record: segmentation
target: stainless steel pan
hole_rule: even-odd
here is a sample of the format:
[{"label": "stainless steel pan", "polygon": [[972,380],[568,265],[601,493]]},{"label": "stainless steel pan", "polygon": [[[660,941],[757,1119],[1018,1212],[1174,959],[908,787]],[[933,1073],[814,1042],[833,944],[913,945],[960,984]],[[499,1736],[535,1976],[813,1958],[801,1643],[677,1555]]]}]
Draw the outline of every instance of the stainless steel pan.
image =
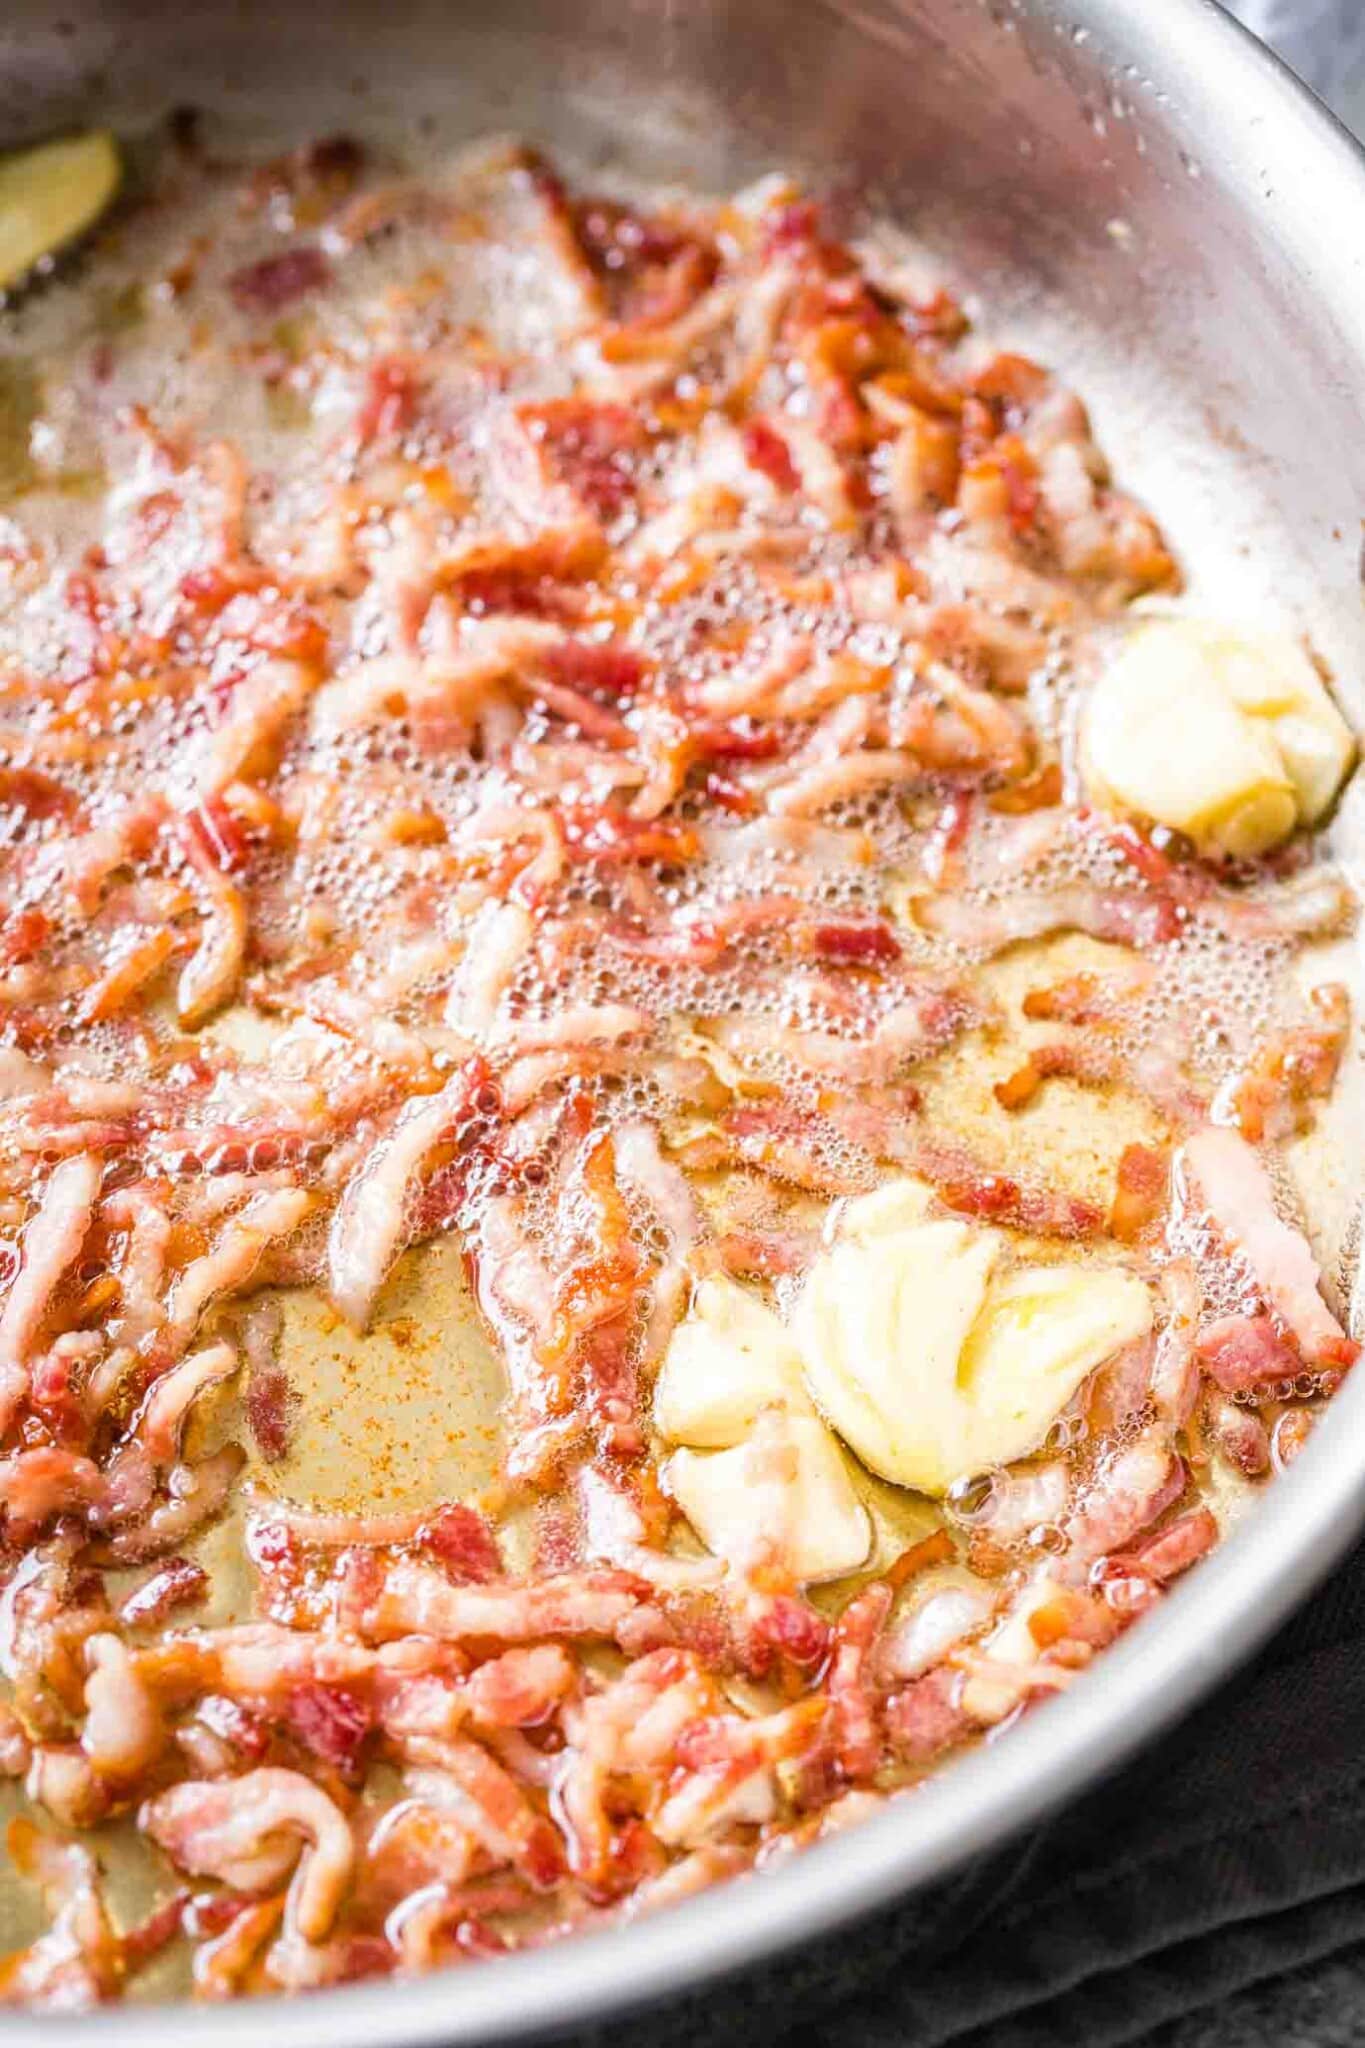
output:
[{"label": "stainless steel pan", "polygon": [[[1365,507],[1365,164],[1342,131],[1209,0],[456,0],[334,0],[314,8],[272,0],[7,0],[0,23],[0,136],[15,140],[97,114],[128,127],[188,100],[221,111],[262,138],[429,120],[453,139],[512,127],[583,158],[720,186],[777,163],[874,188],[988,298],[991,327],[1058,362],[1088,398],[1123,479],[1146,494],[1219,609],[1275,598],[1332,663],[1347,710],[1365,727],[1365,640],[1359,603],[1360,516]],[[958,1868],[1081,1789],[1189,1707],[1327,1572],[1365,1519],[1365,1378],[1357,1375],[1309,1451],[1238,1535],[1072,1693],[870,1823],[780,1869],[621,1931],[412,1985],[380,1984],[250,2010],[197,2010],[191,2025],[202,2048],[257,2030],[277,2047],[506,2041],[592,2021],[773,1956]],[[132,2010],[75,2022],[0,2021],[10,2041],[170,2044],[186,2027],[184,2012]],[[1343,1171],[1325,1193],[1330,1237],[1349,1248],[1357,1190]],[[1334,1149],[1349,1160],[1362,1124],[1359,1075],[1344,1094]],[[1346,857],[1362,841],[1360,788],[1338,828]]]}]

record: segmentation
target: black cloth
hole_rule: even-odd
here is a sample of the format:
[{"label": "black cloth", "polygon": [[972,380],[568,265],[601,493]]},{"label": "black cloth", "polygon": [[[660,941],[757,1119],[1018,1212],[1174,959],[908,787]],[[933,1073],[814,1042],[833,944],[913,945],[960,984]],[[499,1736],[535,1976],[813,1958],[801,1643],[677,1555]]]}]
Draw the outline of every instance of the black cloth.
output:
[{"label": "black cloth", "polygon": [[[1328,1958],[1345,1958],[1365,1944],[1365,1553],[1351,1557],[1254,1661],[1172,1733],[1026,1838],[935,1891],[916,1895],[854,1929],[642,2018],[631,2034],[662,2048],[1037,2048],[1125,2048],[1155,2035],[1164,2044],[1172,2019],[1220,2005],[1247,1987]],[[619,2044],[620,2026],[591,2038]],[[1102,1663],[1084,1682],[1104,1683]]]},{"label": "black cloth", "polygon": [[1036,1833],[955,1926],[940,1927],[932,1952],[905,1950],[829,2018],[780,2030],[785,2048],[847,2048],[1057,2048],[1059,2043],[1108,2048],[1141,2041],[1168,2020],[1223,2001],[1241,1988],[1365,1942],[1365,1555],[1351,1557],[1251,1666],[1154,1748]]}]

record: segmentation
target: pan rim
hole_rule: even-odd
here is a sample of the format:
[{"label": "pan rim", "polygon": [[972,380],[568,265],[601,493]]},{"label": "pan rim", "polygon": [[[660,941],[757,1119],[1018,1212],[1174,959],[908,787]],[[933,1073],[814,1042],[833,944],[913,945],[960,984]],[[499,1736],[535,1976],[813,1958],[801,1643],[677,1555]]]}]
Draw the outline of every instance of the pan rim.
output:
[{"label": "pan rim", "polygon": [[[550,1948],[400,1984],[387,1979],[309,1995],[193,2008],[196,2048],[228,2048],[246,2023],[266,2028],[273,2048],[414,2047],[524,2042],[619,2018],[685,1990],[692,1994],[951,1876],[983,1851],[1000,1847],[1168,1729],[1250,1656],[1296,1603],[1321,1581],[1365,1524],[1365,1460],[1355,1454],[1355,1438],[1365,1435],[1365,1378],[1358,1377],[1335,1398],[1331,1419],[1264,1504],[1143,1625],[1106,1653],[1101,1675],[1041,1708],[1002,1743],[985,1745],[871,1819],[759,1876],[740,1878],[633,1925],[575,1936]],[[1091,0],[1091,10],[1115,46],[1142,54],[1178,109],[1202,102],[1240,113],[1245,158],[1291,164],[1301,190],[1333,193],[1337,209],[1365,214],[1365,150],[1293,74],[1214,0],[1167,0],[1158,35],[1148,0]],[[151,2048],[190,2019],[185,2005],[114,2009],[72,2019],[5,2016],[6,2041],[108,2048]],[[1346,263],[1328,223],[1304,204],[1295,220],[1308,288],[1342,336],[1365,335],[1365,253]],[[1352,347],[1365,380],[1365,342]]]}]

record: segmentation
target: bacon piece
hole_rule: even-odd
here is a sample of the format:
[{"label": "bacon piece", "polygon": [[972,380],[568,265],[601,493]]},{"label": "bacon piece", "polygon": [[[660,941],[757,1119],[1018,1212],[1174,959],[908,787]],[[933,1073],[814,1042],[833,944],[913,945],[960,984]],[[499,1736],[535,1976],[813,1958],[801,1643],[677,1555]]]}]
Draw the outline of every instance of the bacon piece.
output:
[{"label": "bacon piece", "polygon": [[1249,1478],[1259,1477],[1267,1471],[1271,1462],[1270,1438],[1264,1423],[1254,1409],[1238,1405],[1230,1400],[1211,1396],[1206,1404],[1204,1419],[1205,1427],[1216,1448],[1239,1471]]},{"label": "bacon piece", "polygon": [[122,1962],[128,1975],[135,1975],[164,1950],[183,1930],[185,1917],[192,1895],[187,1892],[178,1892],[154,1907],[122,1937]]},{"label": "bacon piece", "polygon": [[914,781],[923,769],[921,755],[904,748],[855,747],[836,756],[796,766],[791,774],[768,793],[768,810],[789,818],[812,817],[836,804],[885,788]]},{"label": "bacon piece", "polygon": [[652,1306],[642,1348],[642,1362],[647,1366],[657,1358],[670,1336],[690,1281],[690,1259],[703,1233],[703,1223],[692,1188],[680,1169],[665,1157],[653,1126],[640,1118],[619,1127],[615,1139],[616,1175],[622,1187],[643,1200],[651,1208],[667,1238],[667,1247],[656,1265],[651,1282]]},{"label": "bacon piece", "polygon": [[1256,1154],[1241,1135],[1211,1125],[1193,1136],[1183,1148],[1180,1164],[1186,1185],[1191,1180],[1201,1193],[1217,1229],[1231,1250],[1242,1254],[1267,1303],[1294,1340],[1307,1366],[1342,1369],[1352,1364],[1360,1348],[1345,1334],[1318,1291],[1318,1269],[1306,1238],[1277,1215],[1273,1188]]},{"label": "bacon piece", "polygon": [[710,1024],[710,1034],[744,1064],[791,1063],[822,1077],[889,1088],[896,1083],[901,1109],[912,1107],[913,1091],[900,1079],[905,1069],[931,1055],[953,1039],[973,1017],[969,1006],[951,993],[930,989],[909,992],[908,999],[884,1008],[870,1018],[844,1012],[857,1027],[857,1035],[840,1036],[836,1030],[794,1028],[766,1018],[722,1017]]},{"label": "bacon piece", "polygon": [[364,1746],[374,1724],[374,1715],[369,1703],[347,1688],[316,1683],[297,1686],[288,1695],[285,1717],[289,1730],[313,1756],[347,1776],[357,1773]]},{"label": "bacon piece", "polygon": [[[757,1594],[747,1594],[748,1616],[741,1649],[746,1669],[754,1676],[763,1676],[771,1670],[775,1658],[811,1670],[820,1667],[828,1656],[832,1637],[831,1625],[803,1598],[792,1592]],[[779,1459],[781,1433],[773,1431]]]},{"label": "bacon piece", "polygon": [[[51,920],[36,907],[6,915],[0,925],[0,964],[7,968],[33,960],[41,951],[52,929]],[[94,835],[86,835],[87,840]]]},{"label": "bacon piece", "polygon": [[454,1586],[445,1576],[420,1565],[399,1560],[390,1568],[380,1587],[367,1598],[360,1617],[360,1631],[371,1640],[384,1641],[408,1634],[430,1635],[445,1640],[488,1638],[510,1643],[557,1636],[609,1639],[651,1592],[640,1577],[620,1570],[591,1570],[518,1583]]},{"label": "bacon piece", "polygon": [[982,1166],[963,1149],[932,1142],[915,1147],[906,1165],[929,1181],[949,1208],[1035,1234],[1079,1239],[1096,1234],[1102,1226],[1102,1213],[1090,1201],[1061,1192],[1031,1186]]},{"label": "bacon piece", "polygon": [[1195,1348],[1195,1337],[1203,1306],[1203,1293],[1196,1267],[1187,1260],[1173,1260],[1162,1270],[1161,1283],[1167,1318],[1158,1336],[1153,1356],[1150,1389],[1155,1411],[1176,1429],[1184,1426],[1193,1411],[1198,1392],[1200,1367]]},{"label": "bacon piece", "polygon": [[424,1767],[414,1781],[426,1792],[438,1791],[443,1780],[448,1788],[445,1794],[496,1860],[515,1864],[537,1891],[551,1888],[564,1873],[564,1857],[558,1836],[550,1822],[539,1814],[517,1782],[477,1743],[465,1740],[440,1740],[420,1736],[407,1739],[401,1746],[414,1763]]},{"label": "bacon piece", "polygon": [[902,949],[892,930],[884,922],[850,923],[816,925],[811,932],[811,947],[818,957],[840,964],[866,966],[887,964],[900,958]]},{"label": "bacon piece", "polygon": [[81,1250],[90,1225],[103,1169],[93,1154],[83,1154],[63,1161],[51,1174],[39,1210],[25,1231],[20,1268],[11,1281],[0,1321],[0,1435],[4,1432],[27,1387],[26,1363],[32,1342],[42,1323],[56,1287]]},{"label": "bacon piece", "polygon": [[159,1756],[166,1742],[166,1731],[159,1709],[125,1644],[114,1634],[96,1634],[87,1643],[89,1670],[85,1688],[86,1719],[81,1739],[82,1749],[99,1777],[116,1785],[132,1785]]},{"label": "bacon piece", "polygon": [[350,1829],[332,1799],[299,1772],[267,1766],[226,1781],[186,1781],[146,1801],[139,1815],[139,1826],[183,1869],[193,1875],[208,1875],[247,1893],[274,1889],[294,1870],[289,1911],[306,1940],[321,1941],[328,1933],[352,1875],[354,1851]]},{"label": "bacon piece", "polygon": [[103,1508],[108,1500],[107,1482],[99,1467],[89,1458],[54,1447],[40,1447],[15,1453],[0,1460],[0,1504],[6,1509],[10,1525],[7,1535],[17,1528],[31,1529],[56,1515]]},{"label": "bacon piece", "polygon": [[925,1763],[975,1731],[975,1725],[961,1704],[962,1676],[944,1666],[925,1674],[888,1699],[885,1712],[886,1733],[895,1753],[908,1762]]},{"label": "bacon piece", "polygon": [[1069,929],[1145,951],[1174,939],[1182,928],[1183,914],[1168,897],[1078,884],[1018,895],[987,903],[949,895],[916,899],[913,908],[919,924],[965,951],[993,955],[1019,943]]},{"label": "bacon piece", "polygon": [[8,1705],[0,1704],[0,1778],[22,1778],[29,1767],[31,1746],[21,1721]]},{"label": "bacon piece", "polygon": [[196,1996],[214,2000],[228,1999],[242,1991],[248,1970],[280,1921],[284,1904],[282,1896],[256,1903],[228,1901],[231,1909],[224,1923],[209,1920],[201,1907],[197,1908],[193,1932],[204,1928],[211,1938],[197,1941],[193,1959],[193,1977]]},{"label": "bacon piece", "polygon": [[740,431],[745,460],[766,477],[781,493],[790,494],[800,489],[801,477],[787,442],[777,427],[768,419],[756,417],[745,422]]},{"label": "bacon piece", "polygon": [[929,1595],[900,1619],[882,1643],[877,1668],[886,1679],[914,1680],[939,1665],[947,1652],[984,1627],[996,1610],[997,1596],[983,1586],[951,1586]]},{"label": "bacon piece", "polygon": [[519,1728],[548,1722],[564,1699],[578,1686],[579,1674],[576,1665],[558,1645],[546,1644],[507,1652],[477,1668],[467,1682],[463,1692],[475,1719],[493,1728]]},{"label": "bacon piece", "polygon": [[1184,1465],[1171,1449],[1164,1427],[1155,1427],[1103,1459],[1090,1486],[1085,1491],[1065,1524],[1069,1547],[1061,1565],[1063,1575],[1074,1580],[1083,1578],[1096,1558],[1123,1548],[1150,1526],[1183,1493],[1188,1478]]},{"label": "bacon piece", "polygon": [[247,313],[276,314],[287,306],[325,286],[330,281],[330,267],[321,251],[312,245],[301,244],[240,268],[227,278],[227,288],[235,304]]},{"label": "bacon piece", "polygon": [[472,1507],[458,1503],[447,1503],[424,1516],[416,1535],[418,1545],[437,1557],[447,1571],[464,1582],[484,1582],[501,1575],[502,1565],[496,1538],[485,1517]]},{"label": "bacon piece", "polygon": [[247,1361],[246,1386],[243,1403],[248,1426],[257,1448],[267,1463],[277,1463],[288,1454],[292,1411],[297,1397],[275,1353],[283,1317],[277,1303],[268,1300],[255,1303],[242,1320],[242,1338]]},{"label": "bacon piece", "polygon": [[719,1269],[737,1277],[756,1276],[772,1279],[804,1272],[817,1254],[820,1242],[818,1232],[811,1230],[740,1229],[727,1232],[709,1242],[705,1249],[705,1258]]},{"label": "bacon piece", "polygon": [[534,443],[545,451],[552,469],[598,518],[615,518],[634,493],[634,466],[648,445],[648,433],[641,418],[630,407],[576,397],[551,400],[518,408],[518,418]]},{"label": "bacon piece", "polygon": [[108,1223],[126,1233],[122,1262],[118,1271],[119,1291],[118,1313],[110,1321],[109,1336],[121,1347],[137,1348],[164,1320],[162,1285],[172,1226],[162,1196],[142,1183],[117,1190],[106,1198],[102,1212]]},{"label": "bacon piece", "polygon": [[[997,1549],[1030,1540],[1034,1532],[1062,1522],[1070,1499],[1072,1482],[1070,1470],[1063,1460],[1050,1460],[1039,1464],[1023,1465],[994,1475],[991,1491],[980,1511],[981,1521],[974,1535],[982,1535]],[[1111,1392],[1111,1401],[1120,1419],[1126,1419],[1141,1403]],[[1124,1348],[1137,1355],[1136,1363],[1146,1366],[1140,1345]],[[1123,1374],[1124,1354],[1120,1353],[1114,1363]],[[975,1565],[975,1536],[972,1557]],[[1097,1376],[1101,1385],[1106,1375]]]},{"label": "bacon piece", "polygon": [[23,1788],[30,1802],[45,1809],[63,1830],[82,1831],[96,1826],[108,1816],[112,1792],[80,1748],[65,1744],[43,1745],[33,1747]]},{"label": "bacon piece", "polygon": [[230,1218],[213,1249],[184,1268],[173,1285],[167,1303],[167,1335],[177,1349],[190,1341],[208,1305],[220,1296],[238,1291],[252,1279],[269,1247],[293,1235],[312,1207],[312,1198],[304,1189],[288,1187],[268,1190],[254,1197],[237,1216]]},{"label": "bacon piece", "polygon": [[365,447],[377,440],[387,440],[403,436],[413,424],[419,387],[414,364],[403,357],[388,357],[372,363],[367,371],[364,399],[356,417],[355,434],[360,447]]},{"label": "bacon piece", "polygon": [[46,1092],[52,1078],[46,1069],[13,1046],[0,1046],[0,1101],[7,1103]]},{"label": "bacon piece", "polygon": [[1286,1411],[1277,1419],[1271,1437],[1271,1458],[1276,1472],[1284,1472],[1305,1448],[1318,1419],[1310,1410],[1299,1408]]},{"label": "bacon piece", "polygon": [[338,1310],[360,1331],[366,1327],[378,1292],[400,1248],[411,1182],[436,1146],[468,1129],[479,1090],[487,1085],[487,1068],[477,1059],[462,1069],[437,1095],[411,1100],[347,1187],[333,1218],[328,1246],[329,1293]]},{"label": "bacon piece", "polygon": [[892,1594],[888,1586],[873,1584],[857,1597],[840,1617],[834,1628],[834,1654],[826,1683],[834,1724],[834,1749],[841,1771],[850,1782],[873,1775],[881,1759],[880,1701],[872,1682],[872,1667],[880,1637],[891,1608]]},{"label": "bacon piece", "polygon": [[1318,1027],[1300,1026],[1271,1033],[1229,1092],[1237,1128],[1250,1143],[1293,1137],[1311,1127],[1314,1103],[1331,1095],[1349,1033],[1350,1013],[1347,991],[1341,984],[1320,984],[1312,990],[1310,1000],[1323,1021]]},{"label": "bacon piece", "polygon": [[1168,1181],[1168,1161],[1163,1153],[1150,1146],[1131,1144],[1124,1148],[1117,1165],[1115,1193],[1109,1216],[1110,1233],[1121,1242],[1132,1243],[1157,1222],[1164,1211]]},{"label": "bacon piece", "polygon": [[159,1566],[150,1576],[123,1598],[118,1607],[119,1618],[126,1627],[158,1626],[179,1606],[195,1603],[205,1598],[210,1586],[208,1575],[202,1567],[188,1558],[172,1557]]},{"label": "bacon piece", "polygon": [[236,1373],[238,1361],[233,1348],[221,1340],[192,1355],[154,1380],[133,1422],[130,1434],[143,1448],[155,1469],[163,1469],[174,1462],[191,1406],[204,1390],[222,1382]]},{"label": "bacon piece", "polygon": [[1226,1393],[1234,1395],[1260,1393],[1264,1399],[1278,1386],[1295,1381],[1303,1369],[1298,1351],[1283,1337],[1270,1316],[1227,1315],[1206,1326],[1199,1334],[1196,1349],[1203,1368]]},{"label": "bacon piece", "polygon": [[245,958],[248,928],[247,908],[241,893],[203,848],[198,834],[187,831],[184,837],[205,901],[198,946],[182,971],[177,985],[176,1000],[178,1020],[188,1030],[206,1022],[232,996],[240,979]]},{"label": "bacon piece", "polygon": [[639,1293],[641,1263],[633,1242],[630,1214],[616,1172],[615,1137],[610,1131],[589,1128],[573,1159],[564,1187],[565,1208],[583,1247],[556,1288],[552,1321],[537,1347],[541,1362],[552,1371],[568,1368],[583,1412],[600,1430],[604,1448],[631,1458],[644,1449],[636,1418],[638,1373],[628,1324]]},{"label": "bacon piece", "polygon": [[316,672],[299,661],[276,657],[262,661],[233,688],[226,715],[208,737],[197,768],[198,807],[190,814],[216,865],[225,873],[238,871],[246,862],[247,844],[232,813],[223,801],[223,793],[238,780],[255,781],[271,764],[289,725],[306,705],[316,684]]},{"label": "bacon piece", "polygon": [[119,1015],[168,962],[176,950],[175,935],[168,931],[159,931],[139,940],[108,965],[87,990],[81,1002],[81,1016],[84,1022],[99,1023]]},{"label": "bacon piece", "polygon": [[140,1522],[125,1523],[100,1545],[108,1560],[121,1564],[141,1563],[185,1542],[222,1509],[245,1458],[239,1446],[231,1443],[193,1466],[176,1465],[167,1477],[165,1497]]},{"label": "bacon piece", "polygon": [[677,865],[695,859],[702,847],[696,828],[678,821],[637,817],[605,805],[574,804],[566,806],[558,817],[564,845],[574,860],[592,865],[643,864]]},{"label": "bacon piece", "polygon": [[1208,1508],[1199,1508],[1180,1517],[1147,1539],[1133,1552],[1111,1559],[1111,1565],[1127,1572],[1137,1571],[1155,1584],[1162,1585],[1187,1570],[1216,1544],[1219,1533],[1217,1521]]},{"label": "bacon piece", "polygon": [[547,647],[542,658],[545,668],[553,680],[572,689],[603,697],[613,702],[636,697],[646,681],[646,667],[643,657],[633,649],[614,641],[595,641],[569,639]]},{"label": "bacon piece", "polygon": [[817,1192],[835,1195],[862,1192],[866,1185],[865,1177],[835,1163],[813,1142],[808,1120],[784,1106],[754,1106],[731,1111],[724,1121],[723,1149],[781,1181]]},{"label": "bacon piece", "polygon": [[0,1995],[38,2011],[65,2013],[84,2011],[117,1995],[122,1975],[121,1949],[104,1905],[98,1865],[89,1850],[75,1842],[63,1842],[43,1833],[22,1817],[10,1823],[7,1840],[10,1854],[20,1873],[39,1882],[52,1923],[47,1932],[25,1949],[7,1957],[0,1972]]},{"label": "bacon piece", "polygon": [[1243,895],[1216,889],[1197,898],[1197,916],[1235,938],[1282,943],[1297,938],[1327,937],[1351,928],[1358,905],[1348,885],[1339,876],[1312,869],[1274,890]]},{"label": "bacon piece", "polygon": [[[1063,978],[1055,983],[1028,991],[1022,1002],[1022,1013],[1031,1020],[1063,1022],[1080,1027],[1113,1029],[1121,1014],[1121,1006],[1134,986],[1130,977],[1119,988],[1095,974],[1083,972]],[[1137,987],[1145,986],[1150,977],[1150,970],[1141,965]]]}]

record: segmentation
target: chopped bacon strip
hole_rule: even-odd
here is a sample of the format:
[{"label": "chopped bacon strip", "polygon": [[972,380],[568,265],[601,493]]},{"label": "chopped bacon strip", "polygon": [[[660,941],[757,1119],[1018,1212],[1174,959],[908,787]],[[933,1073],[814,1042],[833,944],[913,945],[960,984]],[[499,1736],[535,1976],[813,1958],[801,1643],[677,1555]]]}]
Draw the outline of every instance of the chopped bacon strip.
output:
[{"label": "chopped bacon strip", "polygon": [[1347,1338],[1319,1292],[1317,1267],[1306,1239],[1278,1216],[1272,1185],[1252,1148],[1235,1132],[1210,1126],[1189,1141],[1183,1152],[1184,1169],[1206,1201],[1214,1223],[1232,1250],[1241,1253],[1267,1302],[1295,1342],[1307,1366],[1343,1369],[1353,1362],[1360,1347]]},{"label": "chopped bacon strip", "polygon": [[243,311],[273,314],[324,286],[330,278],[330,268],[321,251],[309,245],[300,245],[242,268],[229,278],[228,287],[233,300]]},{"label": "chopped bacon strip", "polygon": [[408,1634],[429,1634],[445,1639],[490,1638],[516,1643],[546,1636],[610,1639],[650,1593],[648,1585],[626,1572],[607,1570],[499,1586],[452,1585],[446,1577],[418,1565],[399,1562],[391,1568],[377,1593],[365,1603],[360,1619],[362,1632],[380,1642]]},{"label": "chopped bacon strip", "polygon": [[1187,1570],[1217,1542],[1218,1524],[1209,1509],[1201,1508],[1181,1517],[1147,1539],[1133,1552],[1124,1557],[1110,1559],[1111,1566],[1141,1573],[1155,1584],[1163,1584]]},{"label": "chopped bacon strip", "polygon": [[99,1160],[87,1153],[64,1161],[51,1174],[39,1210],[25,1232],[18,1271],[11,1279],[0,1319],[0,1431],[5,1427],[27,1387],[25,1364],[31,1344],[40,1327],[55,1288],[80,1251],[88,1232],[101,1176]]},{"label": "chopped bacon strip", "polygon": [[329,1244],[330,1293],[339,1310],[359,1329],[368,1323],[374,1298],[401,1246],[404,1211],[412,1179],[438,1143],[450,1137],[458,1142],[476,1119],[479,1093],[489,1085],[487,1065],[476,1058],[435,1096],[412,1101],[372,1156],[365,1169],[351,1181],[335,1214]]},{"label": "chopped bacon strip", "polygon": [[960,1703],[962,1684],[960,1675],[945,1668],[933,1670],[889,1698],[886,1708],[886,1726],[889,1739],[897,1754],[910,1763],[925,1763],[972,1732],[973,1722]]},{"label": "chopped bacon strip", "polygon": [[290,1693],[286,1711],[289,1729],[311,1754],[345,1774],[354,1774],[359,1766],[362,1751],[374,1721],[368,1705],[354,1693],[342,1687],[316,1684],[298,1687]]},{"label": "chopped bacon strip", "polygon": [[167,1560],[120,1602],[119,1611],[120,1620],[129,1627],[158,1625],[173,1611],[181,1606],[202,1601],[209,1591],[210,1579],[202,1566],[187,1558],[175,1557]]},{"label": "chopped bacon strip", "polygon": [[1118,1162],[1115,1193],[1109,1216],[1110,1233],[1122,1242],[1134,1242],[1159,1220],[1164,1210],[1168,1183],[1168,1163],[1162,1153],[1148,1146],[1132,1144],[1125,1147]]},{"label": "chopped bacon strip", "polygon": [[834,1746],[839,1765],[850,1782],[873,1775],[879,1764],[882,1748],[877,1696],[869,1684],[869,1668],[891,1605],[890,1588],[873,1585],[848,1607],[836,1627],[834,1654],[827,1687],[835,1723]]},{"label": "chopped bacon strip", "polygon": [[1066,1566],[1073,1575],[1083,1576],[1095,1559],[1123,1547],[1148,1528],[1184,1491],[1188,1476],[1180,1458],[1173,1453],[1163,1428],[1153,1428],[1105,1460],[1066,1523],[1068,1542]]},{"label": "chopped bacon strip", "polygon": [[1350,1017],[1347,991],[1338,984],[1321,984],[1312,991],[1312,1004],[1323,1020],[1321,1026],[1292,1028],[1270,1034],[1234,1087],[1232,1098],[1238,1130],[1251,1143],[1294,1136],[1311,1126],[1313,1104],[1328,1096],[1335,1082],[1348,1035]]},{"label": "chopped bacon strip", "polygon": [[327,1935],[354,1867],[354,1849],[350,1831],[340,1810],[317,1786],[297,1772],[269,1766],[223,1782],[185,1781],[149,1801],[141,1817],[142,1826],[179,1867],[194,1875],[210,1875],[249,1893],[273,1888],[297,1866],[288,1908],[303,1938],[315,1941]]},{"label": "chopped bacon strip", "polygon": [[1269,1316],[1232,1315],[1218,1319],[1200,1332],[1196,1350],[1206,1373],[1228,1394],[1269,1393],[1273,1388],[1295,1380],[1303,1369],[1298,1351],[1282,1336]]},{"label": "chopped bacon strip", "polygon": [[486,1519],[475,1510],[463,1504],[449,1503],[424,1518],[417,1533],[418,1544],[438,1558],[448,1572],[462,1580],[480,1582],[497,1577],[501,1571],[501,1561],[495,1536]]},{"label": "chopped bacon strip", "polygon": [[1103,1220],[1097,1207],[1084,1198],[1030,1186],[979,1165],[963,1151],[932,1143],[919,1147],[914,1154],[914,1169],[932,1183],[947,1206],[960,1212],[1043,1235],[1078,1238],[1096,1234]]}]

